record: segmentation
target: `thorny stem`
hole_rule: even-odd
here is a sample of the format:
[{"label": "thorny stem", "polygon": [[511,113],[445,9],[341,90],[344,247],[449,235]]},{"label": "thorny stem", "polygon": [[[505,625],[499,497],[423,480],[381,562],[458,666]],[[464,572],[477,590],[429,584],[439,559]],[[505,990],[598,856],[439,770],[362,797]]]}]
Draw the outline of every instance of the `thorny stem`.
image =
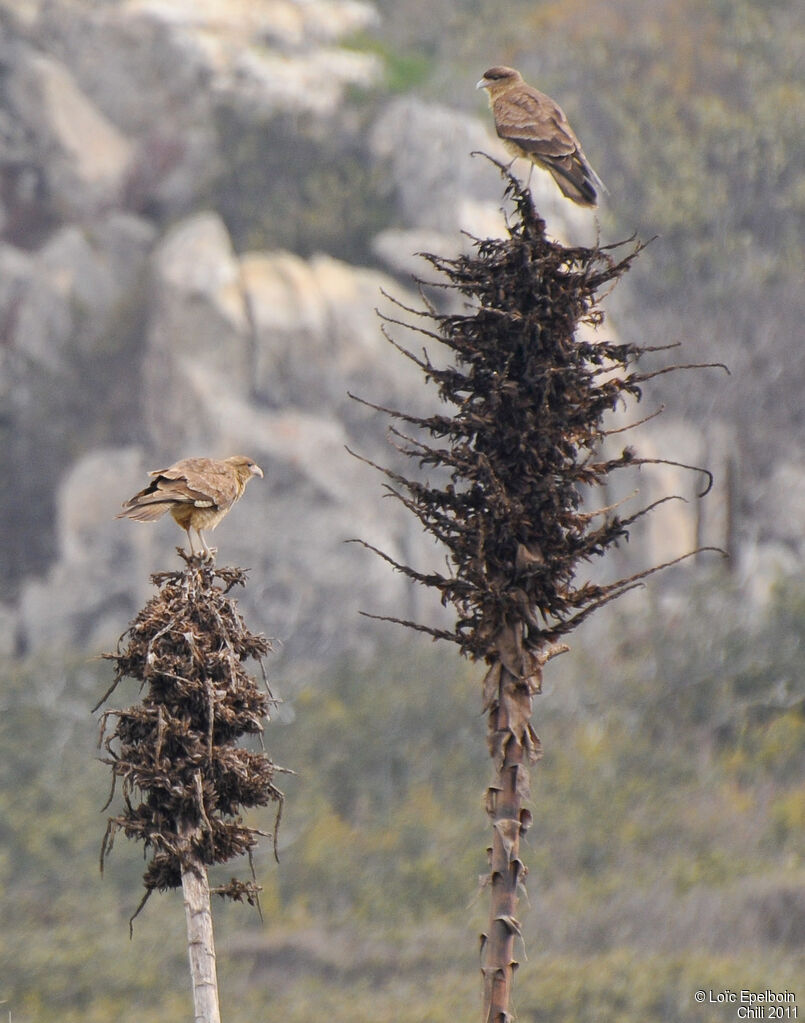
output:
[{"label": "thorny stem", "polygon": [[[518,889],[528,872],[520,857],[520,838],[528,824],[523,816],[522,793],[523,778],[527,778],[523,744],[512,735],[506,743],[493,785],[488,789],[487,810],[492,822],[492,845],[489,851],[490,863],[490,913],[487,933],[482,938],[481,967],[484,983],[484,1023],[497,1023],[507,1019],[515,970],[518,965],[515,954],[515,941],[521,934],[517,913],[519,898]],[[499,703],[490,713],[489,730],[491,739],[507,729],[503,691],[516,683],[507,670],[503,668],[500,674]]]}]

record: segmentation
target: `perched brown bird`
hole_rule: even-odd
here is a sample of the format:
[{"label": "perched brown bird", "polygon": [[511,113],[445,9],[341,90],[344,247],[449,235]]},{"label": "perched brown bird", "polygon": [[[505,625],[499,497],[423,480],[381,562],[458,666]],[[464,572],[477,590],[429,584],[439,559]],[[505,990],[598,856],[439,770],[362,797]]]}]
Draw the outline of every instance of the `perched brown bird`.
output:
[{"label": "perched brown bird", "polygon": [[486,71],[476,87],[487,90],[497,133],[510,152],[548,170],[565,196],[581,206],[597,207],[599,190],[607,190],[589,163],[563,111],[550,97],[527,84],[517,70],[504,66],[495,66]]},{"label": "perched brown bird", "polygon": [[263,477],[263,472],[251,458],[239,454],[222,460],[206,458],[191,458],[180,460],[168,468],[151,471],[152,483],[123,504],[124,510],[117,517],[127,517],[144,522],[156,521],[169,510],[176,522],[187,532],[191,554],[195,554],[191,530],[195,530],[201,543],[204,555],[209,556],[213,553],[204,541],[203,530],[213,530],[244,492],[246,485],[253,476]]}]

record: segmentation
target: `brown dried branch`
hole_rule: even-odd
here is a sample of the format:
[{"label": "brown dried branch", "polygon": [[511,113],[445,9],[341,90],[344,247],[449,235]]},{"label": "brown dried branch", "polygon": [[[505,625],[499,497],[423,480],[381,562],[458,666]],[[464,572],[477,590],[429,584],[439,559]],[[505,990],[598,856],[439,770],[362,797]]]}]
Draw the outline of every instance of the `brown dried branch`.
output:
[{"label": "brown dried branch", "polygon": [[654,419],[661,415],[665,410],[665,405],[661,405],[658,409],[646,416],[634,422],[622,427],[605,430],[602,431],[602,436],[609,436],[628,431]]}]

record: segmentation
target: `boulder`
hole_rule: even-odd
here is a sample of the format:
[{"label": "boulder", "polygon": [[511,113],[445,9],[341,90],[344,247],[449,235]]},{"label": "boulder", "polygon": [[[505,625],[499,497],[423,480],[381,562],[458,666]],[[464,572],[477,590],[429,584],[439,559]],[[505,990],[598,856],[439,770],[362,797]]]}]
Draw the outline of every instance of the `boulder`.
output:
[{"label": "boulder", "polygon": [[16,326],[20,304],[33,276],[33,257],[12,245],[0,244],[0,347],[8,349],[13,346],[16,336]]},{"label": "boulder", "polygon": [[[410,306],[418,300],[386,275],[371,269],[356,267],[320,253],[306,261],[288,252],[248,253],[240,263],[255,334],[254,392],[260,401],[273,406],[294,405],[302,409],[319,409],[323,404],[335,411],[348,407],[348,391],[358,391],[364,398],[368,387],[377,401],[385,403],[415,389],[418,372],[411,362],[393,354],[382,333],[381,315],[406,318],[387,296],[391,294]],[[410,329],[394,326],[393,333],[401,344],[419,344]]]},{"label": "boulder", "polygon": [[18,645],[18,622],[19,616],[17,608],[11,604],[0,603],[0,658],[12,657],[17,653]]},{"label": "boulder", "polygon": [[157,238],[157,228],[146,219],[124,211],[114,210],[94,220],[84,228],[88,241],[108,269],[111,276],[117,283],[118,295],[136,286],[144,270],[144,262]]},{"label": "boulder", "polygon": [[769,479],[764,488],[763,514],[762,521],[768,524],[768,534],[785,544],[791,545],[805,554],[805,460],[798,458],[788,456],[781,459],[774,468]]},{"label": "boulder", "polygon": [[253,118],[264,119],[278,113],[306,114],[322,118],[336,114],[348,86],[367,88],[377,83],[381,75],[381,64],[375,56],[327,46],[298,54],[251,49],[237,54],[228,73],[221,75],[216,86],[221,97],[241,112]]},{"label": "boulder", "polygon": [[123,303],[137,285],[155,230],[148,223],[131,215],[113,212],[84,228],[74,224],[58,229],[35,255],[29,257],[6,246],[0,258],[8,269],[5,286],[0,289],[0,314],[4,315],[5,335],[16,351],[32,363],[56,373],[76,359],[114,346],[110,333],[112,324]]},{"label": "boulder", "polygon": [[66,66],[48,55],[26,49],[21,50],[7,84],[7,97],[14,114],[24,125],[32,138],[39,165],[44,168],[46,184],[53,205],[62,217],[82,219],[118,202],[121,198],[132,155],[132,145],[81,89]]},{"label": "boulder", "polygon": [[0,414],[10,433],[0,452],[0,473],[16,483],[0,494],[0,527],[7,539],[7,581],[12,587],[26,571],[42,570],[54,557],[54,504],[58,483],[66,467],[100,437],[125,436],[136,394],[139,390],[139,306],[143,298],[142,278],[154,229],[131,215],[112,213],[83,228],[73,224],[57,230],[40,250],[30,255],[8,246],[0,247],[0,322],[4,341],[0,377]]},{"label": "boulder", "polygon": [[[170,110],[174,138],[210,120],[215,103],[222,99],[241,110],[264,114],[290,110],[321,114],[334,112],[349,85],[369,86],[380,77],[381,64],[376,56],[338,48],[338,39],[367,29],[378,20],[374,6],[353,0],[314,0],[302,4],[288,0],[132,0],[109,7],[76,5],[68,0],[56,0],[42,17],[41,32],[53,53],[74,68],[80,82],[113,122],[142,137],[164,122],[165,110]],[[98,53],[109,54],[109,59],[97,60]]]},{"label": "boulder", "polygon": [[438,280],[438,275],[427,261],[423,258],[422,253],[437,254],[445,258],[456,258],[466,247],[466,240],[454,234],[424,228],[389,228],[376,235],[372,241],[372,254],[392,272],[403,280],[414,278],[427,281]]},{"label": "boulder", "polygon": [[155,536],[148,530],[125,529],[126,523],[114,521],[123,501],[143,485],[144,473],[143,453],[137,448],[99,448],[77,461],[63,479],[56,499],[57,556],[43,577],[26,579],[18,603],[17,642],[19,651],[26,654],[42,650],[79,646],[94,650],[111,649],[127,621],[147,593],[146,579],[141,571],[143,565],[154,564],[152,547]]},{"label": "boulder", "polygon": [[192,444],[210,445],[215,441],[215,429],[205,417],[203,396],[197,392],[195,381],[199,374],[212,376],[221,390],[247,395],[252,377],[252,333],[242,285],[239,264],[220,216],[208,211],[189,218],[172,227],[158,246],[152,257],[150,317],[143,370],[144,392],[143,415],[153,448],[171,458],[180,456]]},{"label": "boulder", "polygon": [[314,274],[308,262],[290,252],[255,252],[244,255],[241,260],[242,279],[255,334],[253,390],[260,402],[277,407],[290,403],[305,408],[316,407],[328,380],[323,379],[314,359],[326,349],[329,311],[326,302],[316,283]]},{"label": "boulder", "polygon": [[452,235],[462,230],[473,232],[473,223],[459,223],[459,204],[471,198],[497,209],[500,205],[500,180],[496,170],[483,157],[469,158],[472,151],[482,151],[509,162],[501,145],[476,117],[461,114],[450,108],[413,98],[398,98],[388,104],[373,126],[370,138],[372,158],[389,178],[405,226],[422,228]]},{"label": "boulder", "polygon": [[48,52],[71,69],[78,84],[105,117],[132,141],[133,150],[121,197],[127,208],[172,219],[188,215],[215,179],[229,153],[221,153],[217,119],[222,109],[259,122],[278,114],[314,115],[331,131],[348,87],[367,87],[379,80],[383,68],[377,56],[338,47],[339,38],[367,29],[378,17],[372,5],[351,0],[331,0],[300,3],[289,0],[128,0],[112,5],[88,4],[74,0],[52,0],[41,8],[33,32]]},{"label": "boulder", "polygon": [[152,132],[181,138],[187,126],[209,115],[211,69],[209,57],[189,36],[195,24],[186,10],[182,16],[180,5],[170,3],[149,5],[136,3],[90,4],[74,0],[51,0],[41,9],[35,35],[52,55],[70,68],[81,88],[108,119],[128,136],[143,137]]}]

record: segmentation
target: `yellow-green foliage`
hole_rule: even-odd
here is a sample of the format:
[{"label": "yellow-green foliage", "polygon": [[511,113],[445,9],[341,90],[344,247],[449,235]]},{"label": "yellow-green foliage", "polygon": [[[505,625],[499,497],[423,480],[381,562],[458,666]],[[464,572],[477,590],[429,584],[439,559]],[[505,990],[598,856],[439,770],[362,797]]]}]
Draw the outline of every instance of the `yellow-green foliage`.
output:
[{"label": "yellow-green foliage", "polygon": [[433,60],[429,53],[423,51],[421,47],[414,50],[403,50],[399,44],[391,45],[374,36],[362,33],[342,41],[346,48],[375,55],[381,60],[383,71],[383,86],[391,93],[404,93],[421,85],[433,70]]},{"label": "yellow-green foliage", "polygon": [[[527,952],[515,986],[519,1019],[557,1023],[607,1020],[722,1023],[724,1009],[691,1002],[696,989],[795,987],[805,968],[802,933],[805,829],[803,679],[797,656],[805,631],[802,591],[788,587],[765,620],[746,621],[721,582],[696,594],[688,611],[673,617],[629,617],[588,642],[549,666],[550,691],[537,700],[536,719],[546,753],[532,777],[534,823],[523,852],[530,871],[522,918]],[[418,642],[366,666],[344,662],[314,685],[286,678],[287,724],[270,724],[266,738],[272,755],[298,773],[288,780],[278,869],[267,841],[254,859],[263,886],[264,924],[247,908],[214,902],[224,1018],[230,1023],[277,1018],[293,1023],[422,1023],[474,1018],[478,1001],[477,934],[484,925],[483,900],[475,899],[488,839],[481,801],[488,775],[477,670]],[[97,870],[107,778],[94,759],[95,728],[86,711],[109,681],[80,666],[63,669],[57,698],[53,668],[40,664],[4,672],[0,770],[0,979],[14,1023],[129,1023],[164,1023],[189,1011],[181,896],[155,894],[128,935],[127,921],[139,898],[140,857],[121,845],[102,880]],[[259,811],[251,821],[270,831],[271,813]],[[700,624],[704,605],[712,614],[707,628]]]}]

